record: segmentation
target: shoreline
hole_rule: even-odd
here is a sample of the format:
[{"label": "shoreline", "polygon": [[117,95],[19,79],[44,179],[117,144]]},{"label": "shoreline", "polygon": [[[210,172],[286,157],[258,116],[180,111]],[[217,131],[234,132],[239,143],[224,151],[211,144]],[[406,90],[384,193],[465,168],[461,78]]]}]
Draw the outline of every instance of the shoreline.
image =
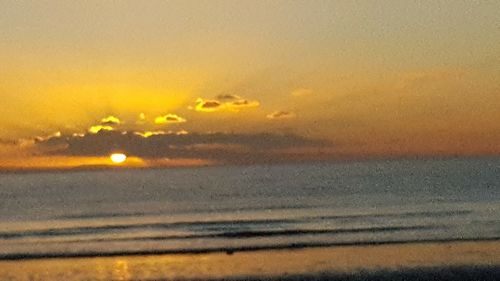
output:
[{"label": "shoreline", "polygon": [[[275,250],[268,250],[227,253],[218,252],[191,254],[172,254],[131,256],[127,255],[100,257],[50,258],[46,259],[8,260],[0,261],[0,280],[6,280],[331,280],[335,280],[334,276],[354,276],[361,274],[388,274],[393,271],[398,274],[415,273],[422,269],[431,272],[425,274],[442,274],[446,276],[452,272],[468,272],[473,275],[500,272],[500,240],[484,241],[429,242],[421,243],[397,243],[378,245],[365,245]],[[281,275],[291,279],[278,279]],[[325,279],[320,276],[331,276]]]},{"label": "shoreline", "polygon": [[67,259],[90,258],[123,257],[121,256],[135,257],[165,255],[192,255],[215,254],[223,254],[232,255],[236,253],[245,253],[269,251],[286,251],[314,249],[322,248],[325,249],[332,249],[346,247],[372,247],[389,245],[436,244],[447,244],[473,242],[496,242],[500,243],[500,235],[499,237],[481,238],[436,239],[432,239],[424,240],[420,239],[395,241],[391,240],[381,241],[353,242],[315,243],[297,243],[277,245],[250,246],[236,247],[212,248],[188,249],[157,250],[114,252],[91,252],[69,253],[40,253],[18,254],[0,254],[0,262],[6,261],[42,260],[47,259]]}]

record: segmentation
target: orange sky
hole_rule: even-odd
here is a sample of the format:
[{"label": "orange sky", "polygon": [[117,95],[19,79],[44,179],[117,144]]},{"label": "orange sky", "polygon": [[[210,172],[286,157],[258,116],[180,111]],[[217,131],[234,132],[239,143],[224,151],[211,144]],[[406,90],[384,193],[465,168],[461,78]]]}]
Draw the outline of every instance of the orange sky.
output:
[{"label": "orange sky", "polygon": [[117,149],[129,154],[145,166],[229,163],[279,162],[353,158],[449,155],[498,155],[500,151],[500,30],[498,18],[500,3],[495,1],[435,1],[429,2],[385,1],[384,5],[375,2],[305,1],[219,1],[210,2],[188,1],[139,1],[62,3],[48,1],[0,3],[0,167],[22,168],[109,165],[108,154]]}]

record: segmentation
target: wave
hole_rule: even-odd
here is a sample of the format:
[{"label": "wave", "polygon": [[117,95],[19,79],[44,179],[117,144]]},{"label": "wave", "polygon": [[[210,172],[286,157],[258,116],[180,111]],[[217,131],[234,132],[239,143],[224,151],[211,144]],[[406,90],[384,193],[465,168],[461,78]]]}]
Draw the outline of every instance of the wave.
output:
[{"label": "wave", "polygon": [[[328,207],[328,205],[308,205],[305,204],[301,205],[292,205],[294,206],[286,205],[267,206],[263,207],[261,206],[253,207],[222,207],[206,209],[192,209],[188,212],[181,212],[177,214],[183,214],[201,213],[199,212],[208,213],[222,213],[226,212],[259,211],[263,209],[268,210],[292,210],[315,209],[320,209],[323,207]],[[73,214],[57,216],[56,219],[84,219],[105,218],[128,217],[139,217],[157,215],[162,215],[162,212],[143,212],[125,213],[103,212],[98,213],[93,213]]]},{"label": "wave", "polygon": [[[392,213],[368,214],[337,215],[325,216],[304,216],[296,218],[262,219],[221,220],[208,220],[165,222],[139,223],[127,223],[125,224],[115,223],[103,225],[87,225],[72,227],[48,228],[18,232],[14,231],[0,232],[0,239],[16,239],[30,237],[57,236],[66,236],[88,234],[96,234],[115,231],[142,229],[170,229],[187,228],[188,230],[221,231],[237,228],[243,229],[264,227],[293,225],[303,223],[330,221],[341,220],[344,222],[348,220],[356,221],[377,218],[399,217],[403,218],[414,217],[443,217],[467,215],[473,212],[469,210],[457,210],[455,211],[428,211],[414,212]],[[247,235],[258,235],[247,231]]]},{"label": "wave", "polygon": [[193,239],[218,239],[216,238],[233,239],[262,238],[270,237],[285,236],[318,235],[324,235],[366,233],[394,232],[403,231],[422,230],[441,229],[448,228],[445,226],[423,225],[421,226],[407,226],[385,227],[353,228],[321,229],[301,229],[279,230],[266,230],[244,231],[223,232],[217,233],[178,235],[168,235],[146,236],[130,237],[108,238],[92,238],[84,239],[62,240],[56,240],[52,242],[59,244],[64,243],[91,242],[117,242],[150,241],[184,240]]},{"label": "wave", "polygon": [[452,210],[450,211],[417,211],[413,212],[393,213],[371,214],[340,215],[324,216],[316,217],[323,219],[341,219],[374,218],[401,217],[399,218],[422,217],[430,217],[434,218],[441,217],[456,216],[472,214],[474,212],[470,210]]},{"label": "wave", "polygon": [[[313,217],[304,217],[304,219],[350,219],[374,217],[420,217],[418,216],[437,217],[459,215],[466,215],[474,212],[470,210],[452,210],[448,211],[420,211],[397,213],[364,214],[342,215],[321,216]],[[130,217],[141,217],[153,215],[162,215],[162,213],[151,213],[141,212],[125,213],[103,212],[101,213],[95,213],[75,214],[58,216],[57,219],[69,220],[78,219],[115,218]],[[311,209],[312,207],[308,205],[299,205],[294,207],[286,206],[273,206],[265,207],[266,210],[280,210]],[[263,208],[249,207],[248,208],[242,207],[240,208],[223,208],[210,211],[219,212],[252,211],[259,211]],[[314,206],[314,209],[320,209],[322,206]],[[205,212],[208,210],[199,210]]]},{"label": "wave", "polygon": [[126,256],[140,256],[170,254],[202,254],[224,252],[228,254],[232,254],[236,252],[266,251],[271,250],[285,250],[311,248],[330,247],[344,247],[348,246],[355,247],[398,244],[435,243],[450,243],[461,242],[484,241],[500,241],[500,236],[494,237],[466,238],[432,239],[419,239],[397,240],[364,241],[348,242],[315,242],[293,243],[266,245],[255,245],[235,247],[193,248],[174,249],[158,250],[154,249],[148,250],[115,251],[105,252],[94,251],[70,252],[56,252],[34,253],[18,253],[0,254],[0,260],[20,260],[39,259],[62,258],[76,258],[99,257]]}]

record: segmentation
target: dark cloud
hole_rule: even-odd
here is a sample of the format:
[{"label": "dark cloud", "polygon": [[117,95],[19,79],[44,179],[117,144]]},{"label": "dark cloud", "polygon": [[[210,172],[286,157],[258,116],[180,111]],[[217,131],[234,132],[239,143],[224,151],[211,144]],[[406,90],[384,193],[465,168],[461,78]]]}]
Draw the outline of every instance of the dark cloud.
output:
[{"label": "dark cloud", "polygon": [[257,101],[251,101],[243,99],[239,99],[241,100],[238,100],[228,103],[229,106],[238,107],[256,107],[260,105],[261,104]]},{"label": "dark cloud", "polygon": [[60,134],[56,134],[44,138],[38,137],[37,136],[34,140],[34,144],[36,148],[37,148],[39,153],[46,154],[44,153],[48,154],[60,151],[68,148],[69,146],[69,140],[72,138],[80,138],[78,137],[64,137]]},{"label": "dark cloud", "polygon": [[218,100],[225,101],[237,100],[239,100],[243,99],[239,96],[230,94],[225,94],[221,95],[219,95],[215,98]]},{"label": "dark cloud", "polygon": [[213,112],[222,110],[239,111],[240,109],[253,107],[257,107],[261,104],[255,100],[248,100],[240,97],[236,95],[219,95],[215,99],[207,100],[209,99],[198,98],[195,103],[194,110],[202,112]]},{"label": "dark cloud", "polygon": [[321,140],[311,139],[292,134],[281,135],[268,133],[250,134],[217,133],[203,134],[196,133],[186,134],[154,134],[148,137],[144,137],[137,134],[114,131],[101,131],[96,134],[88,134],[84,136],[55,137],[42,141],[37,141],[35,145],[43,151],[49,151],[50,154],[80,156],[99,156],[108,155],[115,151],[123,151],[129,155],[149,159],[167,158],[172,159],[183,159],[187,158],[211,160],[223,163],[250,163],[287,161],[286,155],[279,151],[328,147],[331,143]]},{"label": "dark cloud", "polygon": [[196,101],[195,111],[207,112],[211,112],[219,110],[221,108],[223,104],[220,102],[216,100],[207,100],[200,98],[199,97]]}]

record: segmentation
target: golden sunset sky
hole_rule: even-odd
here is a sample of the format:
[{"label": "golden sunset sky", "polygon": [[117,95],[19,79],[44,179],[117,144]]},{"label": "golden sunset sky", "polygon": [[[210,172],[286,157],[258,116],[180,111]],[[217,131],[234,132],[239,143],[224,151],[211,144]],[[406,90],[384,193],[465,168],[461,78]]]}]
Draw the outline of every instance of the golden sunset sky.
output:
[{"label": "golden sunset sky", "polygon": [[218,163],[245,163],[379,157],[463,155],[500,155],[500,1],[215,1],[0,1],[0,168],[62,167],[109,164],[109,153],[122,152],[129,156],[128,165],[148,166],[165,165],[192,165]]}]

